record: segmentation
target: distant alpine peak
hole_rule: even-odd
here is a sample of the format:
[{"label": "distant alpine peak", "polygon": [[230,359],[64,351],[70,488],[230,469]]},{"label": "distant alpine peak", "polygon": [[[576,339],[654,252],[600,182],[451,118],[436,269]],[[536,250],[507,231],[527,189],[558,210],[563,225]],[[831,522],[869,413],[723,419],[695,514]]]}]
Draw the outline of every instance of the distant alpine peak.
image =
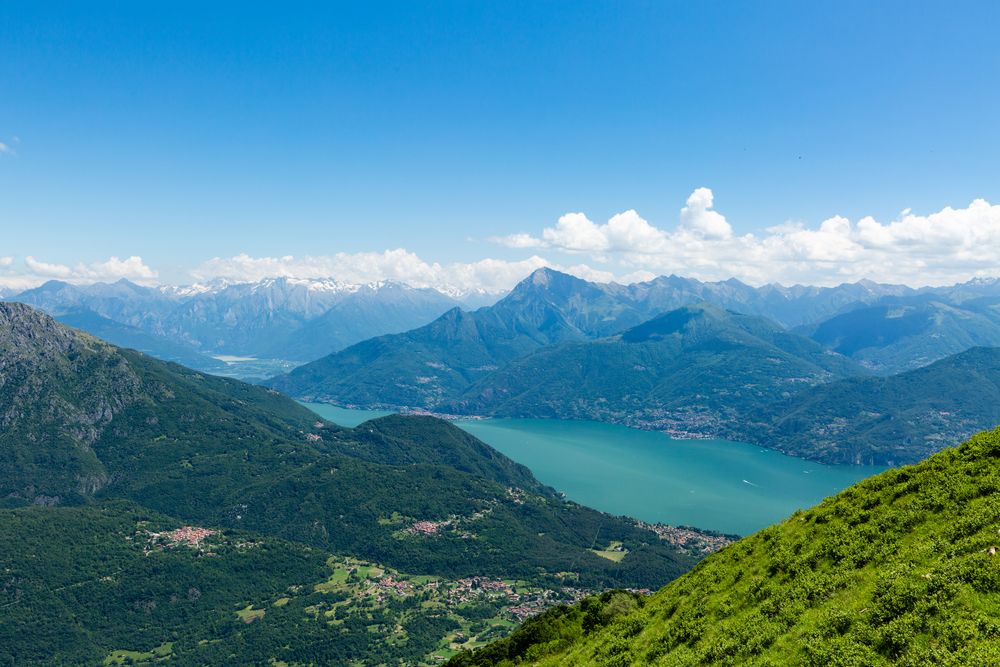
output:
[{"label": "distant alpine peak", "polygon": [[341,281],[331,277],[321,278],[270,277],[255,281],[219,278],[206,282],[201,282],[180,286],[163,285],[158,289],[164,294],[181,297],[190,297],[208,294],[216,294],[235,287],[253,293],[265,290],[291,288],[303,288],[311,292],[337,294],[351,294],[365,289],[378,290],[390,285],[406,285],[387,280],[364,283],[354,283]]},{"label": "distant alpine peak", "polygon": [[[584,280],[572,275],[547,267],[543,267],[535,270],[515,286],[512,292],[532,291],[538,288],[547,290],[561,285],[592,284]],[[592,283],[595,285],[600,285],[600,283]]]},{"label": "distant alpine peak", "polygon": [[359,290],[361,285],[343,282],[337,280],[333,278],[306,278],[279,277],[264,279],[256,283],[251,283],[253,289],[265,289],[284,286],[303,287],[312,292],[341,293],[351,293]]},{"label": "distant alpine peak", "polygon": [[1000,283],[1000,278],[996,277],[982,276],[976,276],[967,282],[966,285],[973,286],[992,286]]}]

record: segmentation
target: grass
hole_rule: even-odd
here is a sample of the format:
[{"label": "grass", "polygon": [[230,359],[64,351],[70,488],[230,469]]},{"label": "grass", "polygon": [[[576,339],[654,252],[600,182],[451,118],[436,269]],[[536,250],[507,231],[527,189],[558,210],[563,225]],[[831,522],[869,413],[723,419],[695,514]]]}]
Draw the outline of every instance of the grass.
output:
[{"label": "grass", "polygon": [[248,605],[245,608],[234,613],[246,624],[249,624],[256,620],[264,617],[266,613],[266,609],[257,609],[253,608],[253,605]]},{"label": "grass", "polygon": [[617,563],[621,562],[629,552],[620,541],[612,541],[604,550],[590,549],[591,552],[598,556]]},{"label": "grass", "polygon": [[172,642],[167,642],[147,652],[128,650],[115,650],[104,659],[103,664],[108,667],[123,665],[141,664],[162,661],[169,659],[172,653]]}]

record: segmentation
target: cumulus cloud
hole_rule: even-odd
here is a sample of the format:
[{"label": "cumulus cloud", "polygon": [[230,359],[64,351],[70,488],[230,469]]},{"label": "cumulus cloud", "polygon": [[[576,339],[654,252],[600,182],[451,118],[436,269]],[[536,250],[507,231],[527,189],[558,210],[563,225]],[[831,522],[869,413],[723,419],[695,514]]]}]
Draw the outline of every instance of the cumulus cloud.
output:
[{"label": "cumulus cloud", "polygon": [[522,233],[493,240],[509,247],[549,249],[574,254],[589,254],[596,262],[614,262],[626,273],[620,280],[670,273],[712,280],[735,277],[753,284],[772,282],[830,285],[863,279],[919,285],[937,285],[964,281],[977,276],[1000,276],[1000,207],[978,199],[965,208],[946,208],[928,215],[919,215],[906,208],[895,221],[882,223],[869,216],[854,222],[842,216],[832,216],[814,227],[786,223],[752,234],[736,235],[726,216],[715,210],[712,190],[700,187],[690,194],[672,229],[653,226],[632,209],[614,216],[605,224],[595,224],[582,213],[568,213],[537,235]]},{"label": "cumulus cloud", "polygon": [[73,265],[46,262],[39,260],[32,256],[26,256],[23,261],[23,268],[19,267],[13,257],[0,257],[0,286],[10,290],[21,290],[30,288],[52,279],[63,280],[67,282],[83,284],[98,282],[111,282],[124,278],[140,283],[154,283],[159,274],[143,262],[142,257],[134,256],[123,259],[113,256],[104,261],[85,263],[81,262]]},{"label": "cumulus cloud", "polygon": [[606,253],[651,253],[662,252],[670,237],[666,233],[652,226],[634,210],[629,210],[614,216],[605,224],[600,225],[593,222],[582,213],[568,213],[560,217],[554,227],[543,229],[540,239],[524,232],[491,240],[512,248],[550,248],[562,251],[591,254],[601,261],[606,261]]},{"label": "cumulus cloud", "polygon": [[38,261],[32,256],[25,257],[25,264],[31,274],[49,278],[67,278],[71,276],[72,270],[69,266],[60,264],[55,264]]},{"label": "cumulus cloud", "polygon": [[711,239],[729,239],[732,235],[732,228],[723,215],[713,210],[714,200],[713,192],[709,188],[701,187],[692,192],[681,211],[680,215],[681,225],[695,233]]},{"label": "cumulus cloud", "polygon": [[[222,279],[241,283],[274,277],[331,278],[355,284],[392,279],[418,287],[431,287],[454,295],[505,292],[538,267],[548,266],[594,281],[638,282],[668,273],[708,280],[722,280],[734,277],[755,285],[771,282],[829,285],[866,279],[917,286],[962,282],[978,276],[1000,277],[1000,206],[978,199],[963,208],[947,208],[925,215],[907,209],[886,223],[867,216],[855,221],[835,215],[816,224],[784,223],[753,233],[737,234],[725,216],[716,209],[712,190],[700,187],[691,193],[669,226],[655,226],[633,210],[625,210],[599,225],[580,212],[563,214],[554,225],[534,233],[525,232],[491,240],[522,251],[539,251],[521,260],[485,258],[478,261],[445,263],[427,260],[406,249],[307,256],[277,256],[255,257],[246,254],[208,259],[189,272],[190,278],[199,281]],[[53,278],[84,283],[125,278],[142,283],[156,283],[159,275],[138,256],[89,263],[57,264],[27,256],[21,262],[7,256],[0,257],[0,287],[24,289]],[[562,263],[540,254],[560,256]]]}]

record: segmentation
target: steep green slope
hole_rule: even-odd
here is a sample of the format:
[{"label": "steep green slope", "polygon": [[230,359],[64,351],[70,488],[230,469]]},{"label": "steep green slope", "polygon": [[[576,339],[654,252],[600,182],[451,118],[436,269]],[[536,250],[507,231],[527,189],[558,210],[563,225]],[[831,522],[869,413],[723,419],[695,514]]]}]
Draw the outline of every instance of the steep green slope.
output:
[{"label": "steep green slope", "polygon": [[677,309],[630,329],[617,336],[596,341],[552,346],[517,360],[477,382],[462,398],[444,407],[454,411],[524,417],[548,417],[603,420],[716,436],[761,402],[833,379],[865,372],[845,357],[828,353],[813,341],[787,332],[763,318],[736,314],[705,304]]},{"label": "steep green slope", "polygon": [[206,375],[176,365],[157,361],[134,351],[118,349],[89,335],[61,326],[49,317],[22,304],[0,304],[0,405],[3,429],[0,433],[0,493],[10,501],[22,500],[39,504],[75,501],[104,489],[113,478],[130,481],[162,473],[162,465],[184,459],[191,451],[207,457],[213,450],[232,451],[241,438],[262,451],[286,441],[305,453],[304,433],[316,420],[311,412],[283,396],[247,384]]},{"label": "steep green slope", "polygon": [[734,437],[767,444],[786,453],[833,463],[857,463],[894,464],[915,462],[946,445],[1000,424],[1000,348],[975,348],[922,368],[886,378],[850,378],[814,387],[784,400],[760,406],[732,433]]},{"label": "steep green slope", "polygon": [[[347,430],[325,422],[286,397],[261,387],[206,375],[111,346],[64,327],[26,306],[0,303],[0,409],[4,428],[0,435],[0,491],[6,505],[83,503],[92,498],[125,498],[183,520],[257,531],[371,559],[412,572],[460,576],[479,575],[544,578],[568,571],[588,585],[655,585],[681,574],[695,559],[627,519],[612,517],[557,498],[523,468],[445,422],[432,418],[396,417]],[[619,564],[600,557],[589,550],[597,540],[624,542],[631,553]],[[427,533],[413,528],[422,521],[436,526]]]},{"label": "steep green slope", "polygon": [[480,651],[453,659],[451,665],[827,665],[873,667],[890,664],[988,666],[1000,661],[1000,430],[985,433],[914,466],[892,470],[865,481],[784,522],[731,545],[648,599],[611,594],[581,607],[555,610],[529,622],[510,637]]}]

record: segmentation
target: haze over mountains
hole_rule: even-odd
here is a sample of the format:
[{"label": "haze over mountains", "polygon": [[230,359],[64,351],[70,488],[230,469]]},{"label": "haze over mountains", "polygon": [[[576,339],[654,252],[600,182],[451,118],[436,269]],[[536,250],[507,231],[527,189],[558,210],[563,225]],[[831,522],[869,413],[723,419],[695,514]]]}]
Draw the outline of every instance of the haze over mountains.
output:
[{"label": "haze over mountains", "polygon": [[[482,327],[492,328],[498,319],[526,320],[513,326],[542,344],[610,335],[676,308],[705,301],[738,313],[762,316],[816,338],[820,342],[854,357],[877,372],[904,370],[976,344],[992,344],[996,339],[997,303],[1000,287],[996,281],[980,280],[945,288],[921,289],[863,281],[831,288],[770,285],[755,288],[735,280],[705,282],[670,275],[631,285],[591,283],[544,268],[523,281],[495,308],[489,303]],[[25,302],[108,339],[205,370],[225,370],[213,356],[254,357],[304,363],[383,334],[408,331],[433,321],[451,308],[481,306],[490,295],[475,293],[447,295],[428,288],[415,288],[393,281],[354,285],[330,279],[273,278],[250,283],[217,282],[206,285],[145,287],[126,281],[77,285],[56,281],[3,298]],[[873,327],[863,322],[856,326],[829,319],[895,297],[899,305],[882,311],[861,311],[853,317],[900,319],[882,326],[898,339],[890,350],[880,337],[867,346],[864,341],[844,340],[844,326],[854,332]],[[907,339],[935,326],[923,336],[947,339],[949,345],[931,345],[924,351]],[[511,350],[486,353],[485,360],[501,361],[524,352],[524,342],[511,342]],[[922,310],[925,324],[915,323],[916,315],[899,318],[898,311],[906,308]],[[504,334],[483,334],[503,347]],[[926,312],[931,300],[945,310],[932,314]],[[548,325],[538,318],[555,317]]]},{"label": "haze over mountains", "polygon": [[357,285],[328,280],[305,280],[278,278],[253,283],[217,284],[206,286],[149,288],[123,280],[110,284],[100,283],[82,286],[54,281],[16,295],[16,300],[42,309],[71,324],[118,343],[203,370],[216,371],[225,367],[211,355],[267,358],[301,362],[314,359],[364,339],[389,332],[405,330],[428,322],[459,302],[432,289],[418,289],[392,282]]},{"label": "haze over mountains", "polygon": [[966,299],[956,298],[948,299],[939,294],[928,293],[906,297],[885,297],[870,305],[857,308],[818,323],[797,328],[797,332],[808,336],[832,350],[852,357],[877,373],[888,374],[924,366],[945,356],[978,346],[1000,346],[1000,297],[992,295]]}]

